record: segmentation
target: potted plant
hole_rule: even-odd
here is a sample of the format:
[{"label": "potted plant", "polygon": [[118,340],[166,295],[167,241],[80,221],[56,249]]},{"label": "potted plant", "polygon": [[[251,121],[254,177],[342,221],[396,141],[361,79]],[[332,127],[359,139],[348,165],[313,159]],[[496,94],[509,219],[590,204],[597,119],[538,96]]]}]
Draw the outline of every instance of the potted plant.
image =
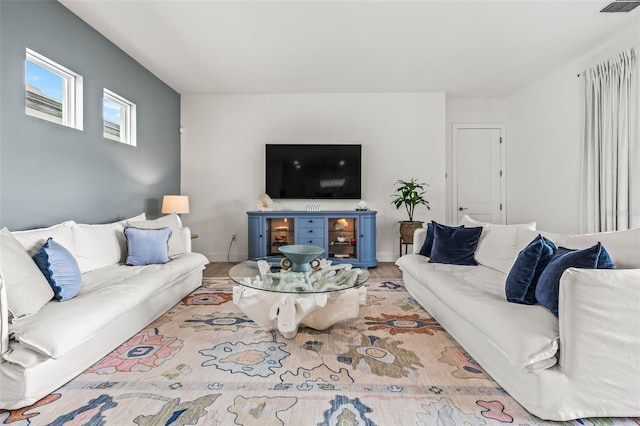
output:
[{"label": "potted plant", "polygon": [[400,234],[403,242],[413,244],[413,234],[415,229],[423,227],[423,221],[414,221],[413,218],[416,206],[423,205],[430,211],[429,203],[425,198],[425,191],[424,187],[429,185],[417,181],[414,177],[410,181],[398,180],[396,183],[397,186],[393,195],[392,203],[399,210],[403,205],[408,213],[409,221],[400,221]]}]

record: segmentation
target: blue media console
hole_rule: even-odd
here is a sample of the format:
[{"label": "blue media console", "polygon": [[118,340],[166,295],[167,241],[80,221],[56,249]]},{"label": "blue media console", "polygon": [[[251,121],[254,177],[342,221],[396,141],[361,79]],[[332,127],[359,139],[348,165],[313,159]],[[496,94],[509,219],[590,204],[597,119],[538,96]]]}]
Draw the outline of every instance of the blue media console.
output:
[{"label": "blue media console", "polygon": [[248,249],[250,261],[263,259],[272,262],[279,262],[283,255],[277,249],[283,245],[297,244],[314,245],[324,248],[325,252],[321,257],[328,259],[335,263],[352,263],[355,267],[366,268],[377,266],[376,253],[376,211],[331,210],[323,211],[251,211],[247,212],[248,218]]}]

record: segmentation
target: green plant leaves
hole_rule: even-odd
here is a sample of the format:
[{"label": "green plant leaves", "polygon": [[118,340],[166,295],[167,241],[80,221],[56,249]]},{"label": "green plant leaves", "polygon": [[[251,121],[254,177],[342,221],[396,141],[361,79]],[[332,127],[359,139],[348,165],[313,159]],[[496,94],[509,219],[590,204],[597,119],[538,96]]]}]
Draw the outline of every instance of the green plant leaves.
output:
[{"label": "green plant leaves", "polygon": [[400,180],[396,182],[397,187],[393,196],[394,198],[391,203],[398,209],[404,206],[409,217],[409,221],[413,220],[414,211],[416,206],[421,205],[425,205],[429,211],[430,209],[429,202],[425,199],[426,190],[423,188],[429,184],[419,182],[414,178],[408,181]]}]

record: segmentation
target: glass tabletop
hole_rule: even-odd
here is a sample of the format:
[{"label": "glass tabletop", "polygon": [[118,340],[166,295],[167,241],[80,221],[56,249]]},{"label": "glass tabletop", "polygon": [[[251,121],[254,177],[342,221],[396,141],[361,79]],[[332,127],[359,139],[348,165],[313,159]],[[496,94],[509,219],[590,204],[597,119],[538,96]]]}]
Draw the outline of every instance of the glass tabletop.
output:
[{"label": "glass tabletop", "polygon": [[247,287],[272,292],[301,294],[324,293],[344,290],[357,287],[365,283],[369,277],[369,273],[366,269],[354,268],[349,264],[328,265],[326,261],[319,270],[307,272],[294,272],[274,267],[265,261],[245,261],[230,268],[229,275],[234,282]]}]

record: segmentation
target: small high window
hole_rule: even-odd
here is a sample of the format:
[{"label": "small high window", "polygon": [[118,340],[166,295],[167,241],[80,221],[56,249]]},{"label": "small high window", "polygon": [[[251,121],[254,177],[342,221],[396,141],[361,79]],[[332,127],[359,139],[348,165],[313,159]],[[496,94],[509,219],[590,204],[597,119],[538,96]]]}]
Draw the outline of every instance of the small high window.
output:
[{"label": "small high window", "polygon": [[136,105],[119,95],[105,88],[103,91],[103,137],[134,146],[136,146]]},{"label": "small high window", "polygon": [[83,87],[83,78],[78,74],[35,52],[30,49],[26,49],[25,71],[26,87],[26,114],[32,116],[80,130],[83,129],[82,103]]}]

